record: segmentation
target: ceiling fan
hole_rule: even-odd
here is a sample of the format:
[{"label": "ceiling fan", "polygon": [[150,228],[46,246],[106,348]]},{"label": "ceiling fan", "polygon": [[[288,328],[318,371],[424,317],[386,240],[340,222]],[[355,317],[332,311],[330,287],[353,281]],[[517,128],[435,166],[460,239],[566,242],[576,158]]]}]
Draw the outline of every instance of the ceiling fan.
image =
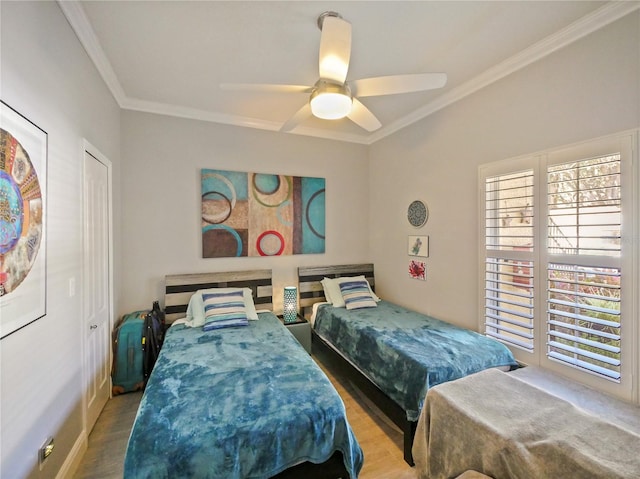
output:
[{"label": "ceiling fan", "polygon": [[219,85],[222,89],[289,93],[310,93],[309,101],[288,120],[282,126],[280,131],[291,131],[302,122],[313,115],[319,118],[332,120],[347,117],[362,128],[371,132],[381,127],[381,123],[376,117],[358,98],[365,97],[405,93],[440,88],[446,84],[447,78],[446,73],[433,73],[394,75],[346,81],[351,51],[351,24],[336,12],[328,11],[321,14],[316,21],[321,31],[319,57],[319,80],[312,86],[269,84],[253,84],[227,83]]}]

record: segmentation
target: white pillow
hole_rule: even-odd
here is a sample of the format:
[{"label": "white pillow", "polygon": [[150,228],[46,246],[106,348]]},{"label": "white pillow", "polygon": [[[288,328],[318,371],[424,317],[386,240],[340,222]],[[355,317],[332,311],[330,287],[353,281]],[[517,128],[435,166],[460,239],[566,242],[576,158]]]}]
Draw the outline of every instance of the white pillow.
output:
[{"label": "white pillow", "polygon": [[246,313],[249,320],[259,320],[258,315],[253,300],[251,288],[211,288],[213,289],[199,290],[194,293],[190,299],[186,314],[186,325],[192,327],[201,327],[205,325],[204,301],[203,303],[202,293],[207,292],[218,292],[216,293],[227,292],[242,291]]},{"label": "white pillow", "polygon": [[324,295],[326,299],[326,301],[330,304],[332,303],[331,292],[332,280],[328,278],[325,277],[321,282],[324,291]]},{"label": "white pillow", "polygon": [[364,275],[348,277],[341,277],[332,279],[328,278],[324,278],[321,282],[325,293],[325,298],[335,307],[345,307],[345,303],[340,288],[340,283],[347,281],[360,280],[366,281],[371,295],[375,302],[379,302],[380,298],[375,295]]}]

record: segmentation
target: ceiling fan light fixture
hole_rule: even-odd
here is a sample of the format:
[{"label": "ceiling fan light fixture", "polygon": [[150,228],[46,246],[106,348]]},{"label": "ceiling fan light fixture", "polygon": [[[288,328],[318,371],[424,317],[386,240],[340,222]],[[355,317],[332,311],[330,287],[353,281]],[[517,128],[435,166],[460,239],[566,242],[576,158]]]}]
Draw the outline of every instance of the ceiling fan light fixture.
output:
[{"label": "ceiling fan light fixture", "polygon": [[254,91],[304,93],[311,94],[307,102],[281,126],[280,131],[289,133],[312,116],[322,119],[334,120],[346,117],[361,128],[369,132],[378,130],[382,125],[373,113],[360,101],[360,97],[391,95],[428,90],[443,87],[446,83],[448,76],[444,73],[432,73],[397,75],[392,75],[347,81],[351,54],[352,34],[352,25],[338,13],[333,11],[326,11],[318,17],[317,24],[321,32],[319,51],[319,79],[314,86],[298,85],[247,84],[221,85],[224,89],[242,89]]},{"label": "ceiling fan light fixture", "polygon": [[332,55],[328,55],[323,58],[320,63],[320,69],[326,77],[334,80],[339,81],[338,79],[342,79],[346,78],[348,70],[348,64],[344,63],[342,60],[336,53]]},{"label": "ceiling fan light fixture", "polygon": [[346,85],[339,85],[320,81],[310,96],[310,103],[312,114],[318,118],[332,120],[344,118],[351,112],[353,102],[350,90]]}]

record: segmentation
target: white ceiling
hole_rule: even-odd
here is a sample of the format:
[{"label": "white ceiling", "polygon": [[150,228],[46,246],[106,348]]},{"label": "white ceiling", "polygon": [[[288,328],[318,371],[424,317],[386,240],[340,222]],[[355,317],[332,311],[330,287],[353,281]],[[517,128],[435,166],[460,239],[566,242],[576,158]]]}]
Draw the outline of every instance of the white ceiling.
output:
[{"label": "white ceiling", "polygon": [[363,98],[362,102],[377,116],[383,125],[379,131],[369,133],[347,120],[330,121],[311,118],[291,133],[369,144],[419,119],[637,9],[640,2],[566,1],[276,1],[61,1],[61,8],[122,108],[270,130],[276,130],[308,100],[308,95],[297,93],[265,93],[220,90],[220,83],[275,83],[313,85],[317,79],[320,31],[315,23],[318,15],[327,10],[335,10],[352,24],[352,50],[348,80],[385,75],[431,72],[447,72],[448,82],[444,88],[427,92]]}]

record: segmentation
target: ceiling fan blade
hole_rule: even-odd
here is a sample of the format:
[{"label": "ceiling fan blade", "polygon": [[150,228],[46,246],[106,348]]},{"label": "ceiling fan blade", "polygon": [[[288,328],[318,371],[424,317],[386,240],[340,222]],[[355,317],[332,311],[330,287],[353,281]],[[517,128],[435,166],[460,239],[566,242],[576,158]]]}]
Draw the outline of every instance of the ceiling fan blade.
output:
[{"label": "ceiling fan blade", "polygon": [[311,93],[314,88],[310,86],[296,85],[270,84],[258,84],[236,83],[224,83],[219,85],[222,90],[236,90],[249,91],[268,92],[291,93]]},{"label": "ceiling fan blade", "polygon": [[319,53],[319,74],[320,78],[334,81],[341,84],[345,82],[349,65],[351,48],[351,24],[343,19],[335,16],[324,16],[322,23],[322,29]]},{"label": "ceiling fan blade", "polygon": [[359,126],[370,132],[377,130],[381,127],[381,123],[369,109],[357,99],[353,97],[352,111],[346,116]]},{"label": "ceiling fan blade", "polygon": [[362,79],[348,82],[353,94],[359,97],[377,96],[395,94],[414,92],[440,88],[446,84],[448,76],[444,73],[425,73],[420,74],[394,75]]},{"label": "ceiling fan blade", "polygon": [[285,132],[291,131],[301,123],[308,118],[312,116],[312,112],[311,110],[310,103],[306,102],[304,106],[300,109],[288,120],[284,123],[280,129],[280,131]]}]

